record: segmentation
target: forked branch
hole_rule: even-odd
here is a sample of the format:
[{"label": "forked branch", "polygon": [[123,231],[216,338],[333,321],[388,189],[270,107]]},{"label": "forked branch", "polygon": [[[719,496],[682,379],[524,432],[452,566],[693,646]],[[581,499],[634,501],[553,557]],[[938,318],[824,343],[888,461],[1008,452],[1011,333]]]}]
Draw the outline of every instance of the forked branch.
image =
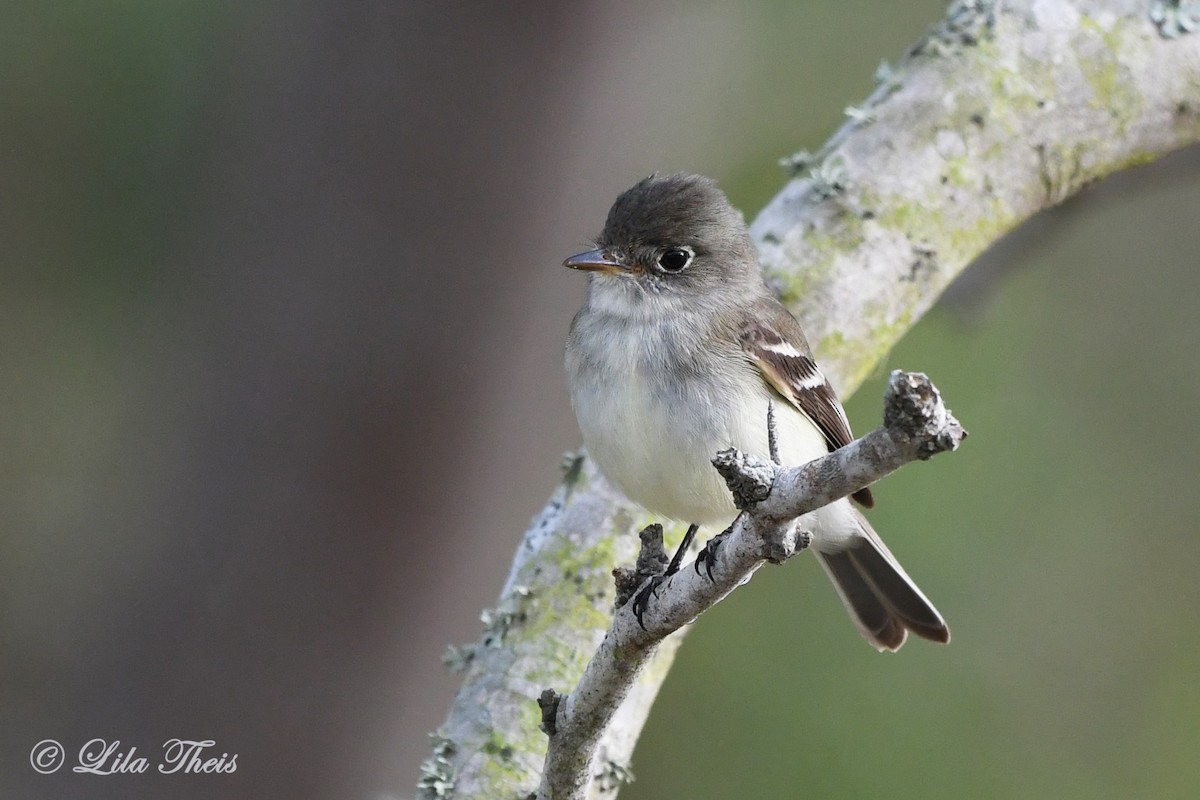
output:
[{"label": "forked branch", "polygon": [[742,585],[766,561],[781,563],[805,547],[808,538],[792,524],[795,519],[865,487],[910,462],[957,448],[967,435],[926,375],[896,371],[891,374],[885,399],[883,425],[838,451],[799,467],[788,467],[734,450],[722,451],[713,462],[726,480],[742,513],[724,534],[716,556],[701,564],[687,565],[658,586],[655,598],[639,620],[628,601],[616,611],[611,626],[576,687],[566,696],[544,691],[541,701],[549,744],[538,797],[542,800],[574,800],[584,798],[597,774],[598,745],[610,722],[633,687],[641,668],[665,639]]}]

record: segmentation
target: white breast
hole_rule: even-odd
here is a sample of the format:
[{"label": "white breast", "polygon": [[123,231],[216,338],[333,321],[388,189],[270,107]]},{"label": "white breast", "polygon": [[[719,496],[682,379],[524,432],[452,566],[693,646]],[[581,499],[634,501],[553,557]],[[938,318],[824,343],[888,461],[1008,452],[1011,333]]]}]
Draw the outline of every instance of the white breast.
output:
[{"label": "white breast", "polygon": [[[689,353],[680,368],[680,353],[654,326],[613,324],[611,319],[591,327],[586,336],[573,335],[568,344],[567,363],[574,406],[588,451],[605,476],[634,501],[653,512],[685,522],[726,525],[737,514],[727,487],[709,461],[720,450],[732,447],[767,458],[767,403],[771,394],[755,367],[742,357],[736,345]],[[819,430],[803,415],[776,397],[776,414],[781,460],[786,464],[800,464],[828,452]],[[587,319],[576,322],[577,328],[589,325]],[[667,373],[681,377],[667,381]]]}]

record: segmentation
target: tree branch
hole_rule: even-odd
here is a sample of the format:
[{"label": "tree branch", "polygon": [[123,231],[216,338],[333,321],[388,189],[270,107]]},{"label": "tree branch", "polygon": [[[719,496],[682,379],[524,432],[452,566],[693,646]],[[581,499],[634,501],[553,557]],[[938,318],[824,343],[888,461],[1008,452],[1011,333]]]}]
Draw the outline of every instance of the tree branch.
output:
[{"label": "tree branch", "polygon": [[[1007,230],[1100,178],[1200,140],[1200,40],[1171,3],[1124,0],[955,0],[944,20],[895,69],[883,71],[879,88],[815,156],[792,159],[797,174],[751,225],[768,279],[808,330],[823,370],[843,396],[849,394],[964,267]],[[612,566],[635,559],[636,532],[651,521],[628,505],[580,454],[569,461],[566,478],[524,537],[497,609],[490,614],[480,643],[453,651],[451,661],[467,673],[421,782],[423,796],[525,796],[537,787],[547,746],[535,697],[547,686],[574,687],[604,637],[613,600]],[[612,796],[625,774],[634,743],[683,630],[659,644],[597,744],[590,797]]]},{"label": "tree branch", "polygon": [[1089,184],[1126,167],[1143,164],[1200,139],[1200,34],[1165,38],[1145,3],[1119,0],[957,0],[941,23],[894,69],[881,68],[880,85],[818,153],[791,161],[796,177],[762,211],[751,227],[768,278],[811,335],[823,370],[840,393],[857,385],[967,265],[1002,235],[1041,210],[1056,205]]},{"label": "tree branch", "polygon": [[780,563],[807,546],[806,538],[792,523],[796,518],[846,496],[878,480],[907,463],[957,448],[967,434],[942,402],[939,393],[924,375],[893,371],[885,399],[884,425],[836,452],[799,467],[787,467],[733,450],[723,451],[713,460],[745,510],[723,536],[718,553],[703,569],[685,567],[657,587],[656,598],[639,621],[628,602],[619,608],[601,645],[569,695],[553,697],[553,717],[546,726],[549,744],[538,800],[576,800],[585,797],[602,732],[633,687],[641,669],[663,639],[685,626],[743,584],[766,561]]}]

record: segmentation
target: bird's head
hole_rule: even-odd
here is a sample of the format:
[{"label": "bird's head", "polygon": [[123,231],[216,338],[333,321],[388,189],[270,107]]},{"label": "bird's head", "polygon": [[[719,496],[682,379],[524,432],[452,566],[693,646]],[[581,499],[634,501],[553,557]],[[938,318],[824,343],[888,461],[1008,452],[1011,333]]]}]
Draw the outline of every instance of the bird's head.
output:
[{"label": "bird's head", "polygon": [[724,292],[762,285],[757,256],[744,220],[713,181],[697,175],[677,174],[647,177],[619,195],[610,210],[602,234],[595,240],[596,248],[566,259],[564,266],[592,273],[592,293],[618,293],[634,302],[655,302],[654,298],[672,305],[681,297],[719,298]]}]

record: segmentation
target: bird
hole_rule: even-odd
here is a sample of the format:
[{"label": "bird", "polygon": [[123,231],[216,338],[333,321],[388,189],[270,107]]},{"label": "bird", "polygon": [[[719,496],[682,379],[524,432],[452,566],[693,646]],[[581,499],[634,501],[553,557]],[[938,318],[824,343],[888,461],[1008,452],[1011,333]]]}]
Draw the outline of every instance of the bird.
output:
[{"label": "bird", "polygon": [[[649,176],[618,195],[592,248],[564,260],[564,267],[588,273],[586,299],[572,321],[564,350],[569,394],[587,452],[606,479],[633,501],[652,513],[690,524],[689,539],[699,526],[726,526],[739,513],[723,480],[710,463],[716,452],[730,447],[766,458],[769,454],[767,419],[769,404],[774,406],[780,462],[794,467],[853,442],[848,418],[832,386],[818,366],[800,324],[767,287],[747,224],[713,179],[681,173]],[[811,536],[811,547],[861,635],[880,652],[900,649],[909,634],[947,644],[951,636],[944,619],[902,567],[855,504],[868,508],[875,504],[869,487],[801,517],[796,523]]]}]

